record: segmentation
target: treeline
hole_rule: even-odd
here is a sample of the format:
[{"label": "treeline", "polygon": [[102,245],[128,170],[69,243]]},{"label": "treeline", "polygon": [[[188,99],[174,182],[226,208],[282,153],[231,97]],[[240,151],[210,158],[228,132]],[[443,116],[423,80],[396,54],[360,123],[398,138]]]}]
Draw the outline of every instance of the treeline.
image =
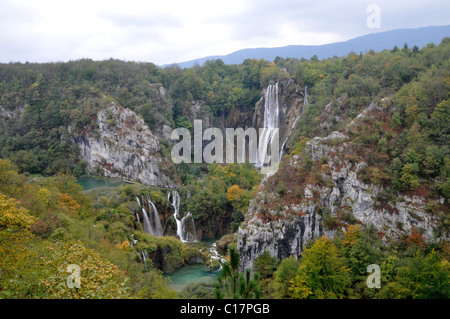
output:
[{"label": "treeline", "polygon": [[260,97],[261,86],[281,72],[275,64],[264,61],[247,60],[241,65],[227,66],[221,60],[209,61],[203,66],[190,69],[182,69],[175,66],[162,69],[151,63],[124,62],[112,59],[98,62],[85,59],[64,63],[37,64],[33,63],[13,63],[0,65],[0,114],[2,118],[0,125],[0,157],[11,158],[21,172],[36,173],[51,175],[63,170],[79,174],[83,171],[84,166],[76,148],[71,141],[71,135],[76,135],[87,129],[100,109],[111,101],[134,111],[142,117],[151,130],[158,132],[162,130],[162,125],[190,127],[192,124],[185,115],[193,100],[202,100],[215,116],[223,114],[236,107],[253,108],[255,103]]}]

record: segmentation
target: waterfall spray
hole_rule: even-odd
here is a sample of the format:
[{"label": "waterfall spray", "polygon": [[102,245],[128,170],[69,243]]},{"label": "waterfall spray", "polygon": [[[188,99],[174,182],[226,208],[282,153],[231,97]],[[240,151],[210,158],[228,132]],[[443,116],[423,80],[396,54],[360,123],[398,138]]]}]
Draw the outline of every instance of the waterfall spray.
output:
[{"label": "waterfall spray", "polygon": [[[174,209],[174,213],[173,216],[176,222],[177,228],[177,234],[182,242],[190,242],[195,241],[195,225],[194,220],[190,212],[185,215],[182,219],[178,219],[178,215],[180,204],[180,195],[176,190],[172,190],[172,197],[173,201],[171,203]],[[168,194],[168,200],[170,203],[170,191]],[[188,227],[189,223],[191,223],[191,228]]]},{"label": "waterfall spray", "polygon": [[151,207],[153,214],[153,218],[152,228],[154,235],[158,236],[162,236],[162,228],[158,212],[154,204],[147,195],[147,202]]},{"label": "waterfall spray", "polygon": [[[135,197],[141,209],[143,217],[143,228],[146,233],[157,236],[163,236],[162,228],[158,212],[154,204],[147,195],[145,200],[142,194],[142,206],[138,196]],[[138,223],[141,223],[140,219],[138,214],[136,212],[136,216]],[[145,207],[146,202],[149,211],[148,213]]]},{"label": "waterfall spray", "polygon": [[[261,136],[260,135],[259,148],[263,150],[259,152],[259,156],[257,158],[257,166],[262,166],[265,161],[264,160],[267,155],[268,146],[271,141],[273,137],[273,133],[271,129],[278,128],[279,126],[279,115],[278,92],[278,82],[274,85],[268,85],[265,96],[264,117],[264,128],[267,128]],[[263,158],[259,157],[263,156]]]}]

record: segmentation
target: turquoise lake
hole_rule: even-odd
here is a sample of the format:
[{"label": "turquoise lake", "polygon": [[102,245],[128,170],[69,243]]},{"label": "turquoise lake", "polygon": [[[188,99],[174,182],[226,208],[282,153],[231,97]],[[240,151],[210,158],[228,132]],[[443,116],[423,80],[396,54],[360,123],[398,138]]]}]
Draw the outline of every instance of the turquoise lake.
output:
[{"label": "turquoise lake", "polygon": [[99,187],[115,187],[119,186],[124,183],[122,180],[118,179],[103,179],[91,177],[87,177],[83,178],[79,178],[77,181],[83,188],[83,190],[88,190]]},{"label": "turquoise lake", "polygon": [[199,283],[216,282],[220,272],[218,269],[211,269],[203,265],[189,265],[181,267],[172,273],[167,275],[171,280],[170,286],[175,290],[179,292],[185,287],[192,283]]}]

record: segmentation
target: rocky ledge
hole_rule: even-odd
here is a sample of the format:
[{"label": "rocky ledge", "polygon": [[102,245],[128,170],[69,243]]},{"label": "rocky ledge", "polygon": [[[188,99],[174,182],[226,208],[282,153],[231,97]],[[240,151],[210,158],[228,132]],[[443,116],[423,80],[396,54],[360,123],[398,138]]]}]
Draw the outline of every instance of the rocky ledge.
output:
[{"label": "rocky ledge", "polygon": [[[303,194],[300,203],[265,211],[268,203],[281,202],[277,194],[261,190],[251,202],[246,215],[246,222],[238,231],[238,247],[240,254],[240,269],[253,268],[253,263],[258,256],[267,251],[273,256],[282,259],[292,255],[299,258],[307,242],[323,235],[332,238],[339,229],[344,230],[345,225],[351,223],[374,227],[380,237],[386,241],[392,238],[403,238],[411,233],[413,228],[420,230],[426,241],[432,241],[450,238],[448,233],[437,232],[439,221],[437,216],[427,213],[427,198],[419,196],[410,196],[399,194],[395,199],[379,203],[380,196],[385,191],[382,187],[365,183],[358,178],[358,172],[366,166],[366,162],[355,162],[344,155],[349,152],[352,145],[347,136],[339,132],[334,132],[323,138],[317,137],[307,142],[306,153],[314,162],[326,158],[328,169],[321,173],[326,186],[308,185],[301,190]],[[298,167],[302,159],[294,155],[288,165]],[[442,198],[439,204],[443,204]]]},{"label": "rocky ledge", "polygon": [[119,106],[114,103],[110,103],[107,107],[99,111],[96,121],[93,125],[74,138],[74,140],[80,149],[80,153],[87,163],[87,169],[88,173],[97,174],[110,177],[117,177],[140,182],[147,185],[166,187],[173,184],[168,177],[161,172],[160,167],[162,160],[160,153],[159,141],[158,137],[153,134],[143,120],[132,111]]}]

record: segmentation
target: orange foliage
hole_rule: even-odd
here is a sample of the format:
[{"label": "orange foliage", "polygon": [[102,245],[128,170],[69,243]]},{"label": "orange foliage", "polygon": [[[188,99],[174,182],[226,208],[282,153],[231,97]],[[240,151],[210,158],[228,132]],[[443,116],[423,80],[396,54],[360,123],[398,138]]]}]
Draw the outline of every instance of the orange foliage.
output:
[{"label": "orange foliage", "polygon": [[116,247],[117,248],[123,251],[127,251],[129,250],[131,246],[129,242],[126,240],[121,243],[117,244]]},{"label": "orange foliage", "polygon": [[238,197],[242,194],[243,190],[237,185],[232,185],[227,191],[227,195],[226,193],[227,199],[228,201],[233,202],[236,197]]},{"label": "orange foliage", "polygon": [[78,201],[75,200],[66,193],[64,194],[60,194],[59,199],[60,204],[61,204],[66,211],[71,214],[75,214],[79,213],[81,209],[81,205],[76,202]]}]

